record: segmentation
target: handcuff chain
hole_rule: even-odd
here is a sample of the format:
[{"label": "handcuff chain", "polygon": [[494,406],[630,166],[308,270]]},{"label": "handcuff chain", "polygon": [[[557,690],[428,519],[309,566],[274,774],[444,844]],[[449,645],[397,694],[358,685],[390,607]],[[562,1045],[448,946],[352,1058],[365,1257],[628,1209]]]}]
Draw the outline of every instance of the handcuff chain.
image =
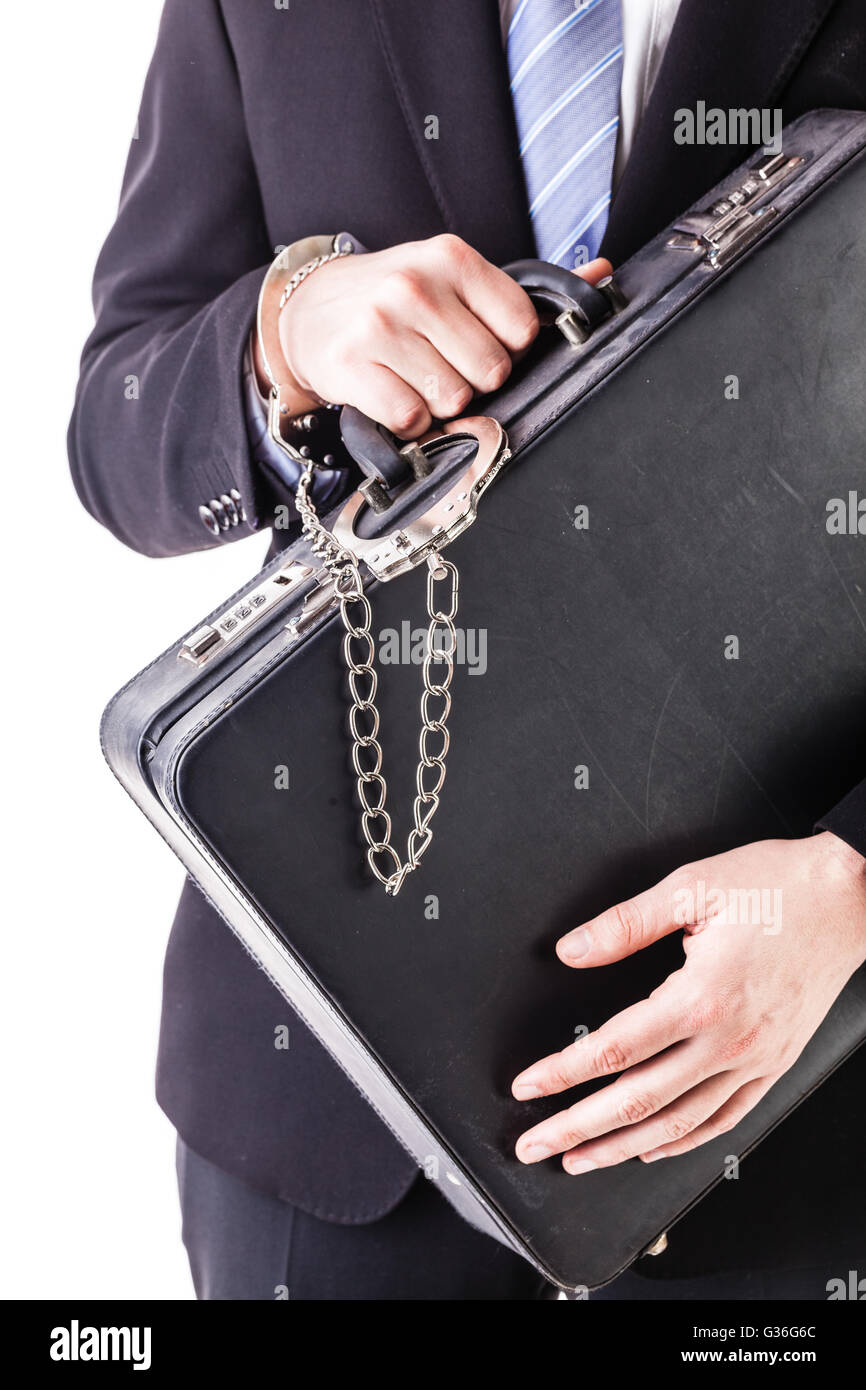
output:
[{"label": "handcuff chain", "polygon": [[310,260],[296,270],[283,288],[278,304],[278,311],[282,310],[297,288],[315,271],[334,260],[343,258],[354,251],[351,243],[345,243]]},{"label": "handcuff chain", "polygon": [[[459,578],[456,566],[435,551],[428,555],[427,610],[429,622],[423,670],[423,684],[413,829],[409,832],[404,862],[391,843],[391,819],[386,809],[387,783],[382,772],[383,751],[378,739],[380,716],[375,701],[378,683],[375,667],[376,648],[371,629],[372,611],[364,590],[356,556],[338,545],[332,534],[322,525],[308,493],[315,465],[309,460],[303,470],[296,490],[296,503],[305,537],[334,580],[344,629],[343,650],[350,690],[349,725],[353,740],[352,758],[361,810],[361,827],[367,844],[367,864],[389,896],[396,896],[409,873],[417,869],[432,840],[431,822],[438,808],[446,771],[445,760],[451,742],[447,722],[451,707],[451,685],[457,639],[454,621],[457,613]],[[447,611],[436,606],[435,584],[450,578],[450,601]],[[434,666],[444,669],[444,679],[433,680]],[[360,605],[360,622],[353,621],[352,605]],[[441,710],[430,712],[430,699],[441,701]],[[431,751],[428,745],[431,737],[439,737],[439,746]],[[356,656],[353,652],[352,643],[362,643],[364,650]],[[435,782],[431,786],[429,769],[435,769]],[[383,855],[390,872],[379,866]],[[378,836],[372,827],[377,821],[381,826]],[[447,633],[448,647],[439,645]],[[368,720],[366,732],[358,720]],[[368,687],[359,691],[361,677]]]}]

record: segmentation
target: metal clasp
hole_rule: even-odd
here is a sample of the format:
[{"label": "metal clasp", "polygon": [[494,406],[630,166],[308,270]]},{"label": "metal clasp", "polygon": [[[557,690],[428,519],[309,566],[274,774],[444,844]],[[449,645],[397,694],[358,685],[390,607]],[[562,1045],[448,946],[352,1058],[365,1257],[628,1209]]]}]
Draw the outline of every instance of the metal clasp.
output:
[{"label": "metal clasp", "polygon": [[178,658],[199,667],[212,660],[284,601],[313,572],[311,567],[295,559],[285,563],[261,583],[259,587],[238,600],[211,623],[199,628],[186,639],[178,651]]},{"label": "metal clasp", "polygon": [[706,262],[715,269],[724,266],[747,245],[761,234],[766,224],[778,215],[778,209],[770,204],[751,212],[751,205],[764,193],[789,177],[805,161],[802,156],[789,157],[781,153],[762,157],[751,168],[744,182],[706,210],[686,215],[677,222],[667,244],[668,249],[704,252]]}]

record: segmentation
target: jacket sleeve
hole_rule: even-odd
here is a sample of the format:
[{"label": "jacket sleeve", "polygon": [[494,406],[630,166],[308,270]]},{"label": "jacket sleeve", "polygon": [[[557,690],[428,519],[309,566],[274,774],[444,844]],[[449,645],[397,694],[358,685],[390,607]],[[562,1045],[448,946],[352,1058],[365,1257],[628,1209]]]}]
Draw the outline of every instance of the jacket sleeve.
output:
[{"label": "jacket sleeve", "polygon": [[866,857],[866,781],[863,781],[817,822],[815,830],[828,830],[847,843],[860,854]]},{"label": "jacket sleeve", "polygon": [[[222,543],[270,525],[277,496],[253,457],[245,421],[242,362],[264,273],[272,256],[246,130],[237,75],[217,0],[166,0],[124,179],[117,218],[98,259],[94,282],[95,327],[84,348],[68,443],[73,479],[84,506],[123,542],[148,555],[167,556]],[[213,535],[198,510],[235,489],[241,496],[245,520]]]}]

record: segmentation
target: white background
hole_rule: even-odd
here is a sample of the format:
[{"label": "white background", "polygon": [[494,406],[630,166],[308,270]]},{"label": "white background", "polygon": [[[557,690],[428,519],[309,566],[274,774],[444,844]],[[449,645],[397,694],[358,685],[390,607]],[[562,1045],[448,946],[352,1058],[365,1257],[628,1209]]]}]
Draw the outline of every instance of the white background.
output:
[{"label": "white background", "polygon": [[2,552],[6,667],[2,732],[4,920],[1,1005],[4,1136],[0,1158],[3,1219],[0,1298],[191,1298],[192,1290],[182,1243],[174,1175],[174,1133],[152,1096],[164,947],[183,877],[179,865],[112,777],[97,743],[99,715],[116,688],[258,569],[266,542],[254,537],[210,553],[157,561],[129,552],[83,511],[68,477],[64,444],[81,347],[92,323],[89,282],[101,242],[111,225],[161,7],[160,0],[43,0],[4,11],[3,134],[3,456]]}]

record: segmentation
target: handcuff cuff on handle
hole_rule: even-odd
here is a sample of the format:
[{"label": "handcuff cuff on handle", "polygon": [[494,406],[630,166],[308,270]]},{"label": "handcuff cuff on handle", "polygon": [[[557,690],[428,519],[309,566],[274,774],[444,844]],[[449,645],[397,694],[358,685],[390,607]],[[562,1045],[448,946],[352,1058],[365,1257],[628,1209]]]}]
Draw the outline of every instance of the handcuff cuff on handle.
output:
[{"label": "handcuff cuff on handle", "polygon": [[[344,442],[368,478],[344,504],[331,531],[321,524],[309,490],[316,467],[308,449],[296,449],[281,427],[292,420],[285,395],[294,380],[280,343],[279,314],[299,285],[328,261],[365,249],[344,231],[335,236],[309,237],[280,252],[266,276],[259,299],[258,342],[271,387],[268,415],[268,433],[301,470],[295,499],[305,535],[332,578],[345,631],[343,646],[352,701],[349,713],[362,826],[370,869],[391,896],[397,893],[429,847],[433,834],[430,828],[444,782],[456,634],[458,577],[456,567],[440,553],[475,521],[479,497],[511,455],[502,425],[488,416],[473,416],[443,424],[442,431],[406,445],[353,408],[344,406],[340,421]],[[376,693],[375,646],[370,628],[372,615],[361,577],[362,562],[374,577],[386,581],[426,563],[428,628],[413,828],[402,861],[391,843],[391,820],[385,808],[388,787],[383,776]],[[611,275],[591,286],[562,267],[525,259],[504,268],[527,291],[537,308],[550,315],[571,349],[580,348],[605,320],[627,308],[628,302]],[[438,452],[455,444],[475,446],[469,464],[443,495],[437,494],[427,509],[386,536],[362,537],[355,527],[365,507],[382,514],[392,505],[387,479],[395,486],[408,468],[417,482],[433,473]],[[435,584],[451,578],[451,602],[446,612],[436,607]],[[450,648],[436,649],[438,632],[448,633]],[[427,742],[433,734],[442,740],[437,753],[431,753]],[[431,679],[436,663],[444,665],[444,680]],[[363,659],[357,660],[352,643],[364,643]],[[437,715],[430,712],[431,698],[443,703]],[[353,604],[360,608],[360,622],[352,621]],[[361,716],[370,720],[368,730],[358,729]],[[367,690],[358,690],[359,677],[367,682]],[[424,780],[435,772],[435,787]]]},{"label": "handcuff cuff on handle", "polygon": [[[368,865],[389,896],[396,896],[408,875],[417,869],[433,838],[431,823],[440,802],[450,740],[447,722],[451,707],[459,581],[456,565],[442,557],[441,551],[474,522],[480,495],[510,456],[506,435],[499,423],[489,417],[471,417],[446,423],[439,434],[405,445],[354,411],[354,419],[379,451],[384,447],[407,461],[417,480],[434,470],[430,455],[447,443],[474,442],[477,448],[466,470],[429,508],[388,535],[365,538],[356,534],[355,523],[366,505],[380,512],[390,505],[384,479],[373,476],[345,502],[331,531],[322,524],[309,492],[317,466],[307,449],[298,449],[288,436],[294,421],[285,398],[294,381],[279,338],[279,314],[297,287],[320,267],[362,248],[350,236],[341,232],[335,236],[309,237],[281,251],[266,274],[258,302],[257,332],[261,358],[270,383],[267,431],[301,471],[295,497],[304,535],[333,580],[344,630],[343,650],[350,690],[349,725],[353,741],[352,754]],[[427,564],[427,610],[429,623],[424,662],[414,820],[403,861],[391,843],[392,825],[386,808],[387,786],[382,770],[382,749],[378,739],[380,719],[375,701],[378,683],[371,605],[364,592],[361,564],[378,580],[387,581],[422,564]],[[449,601],[446,609],[436,597],[436,585],[449,581]],[[430,740],[440,741],[431,751]]]}]

